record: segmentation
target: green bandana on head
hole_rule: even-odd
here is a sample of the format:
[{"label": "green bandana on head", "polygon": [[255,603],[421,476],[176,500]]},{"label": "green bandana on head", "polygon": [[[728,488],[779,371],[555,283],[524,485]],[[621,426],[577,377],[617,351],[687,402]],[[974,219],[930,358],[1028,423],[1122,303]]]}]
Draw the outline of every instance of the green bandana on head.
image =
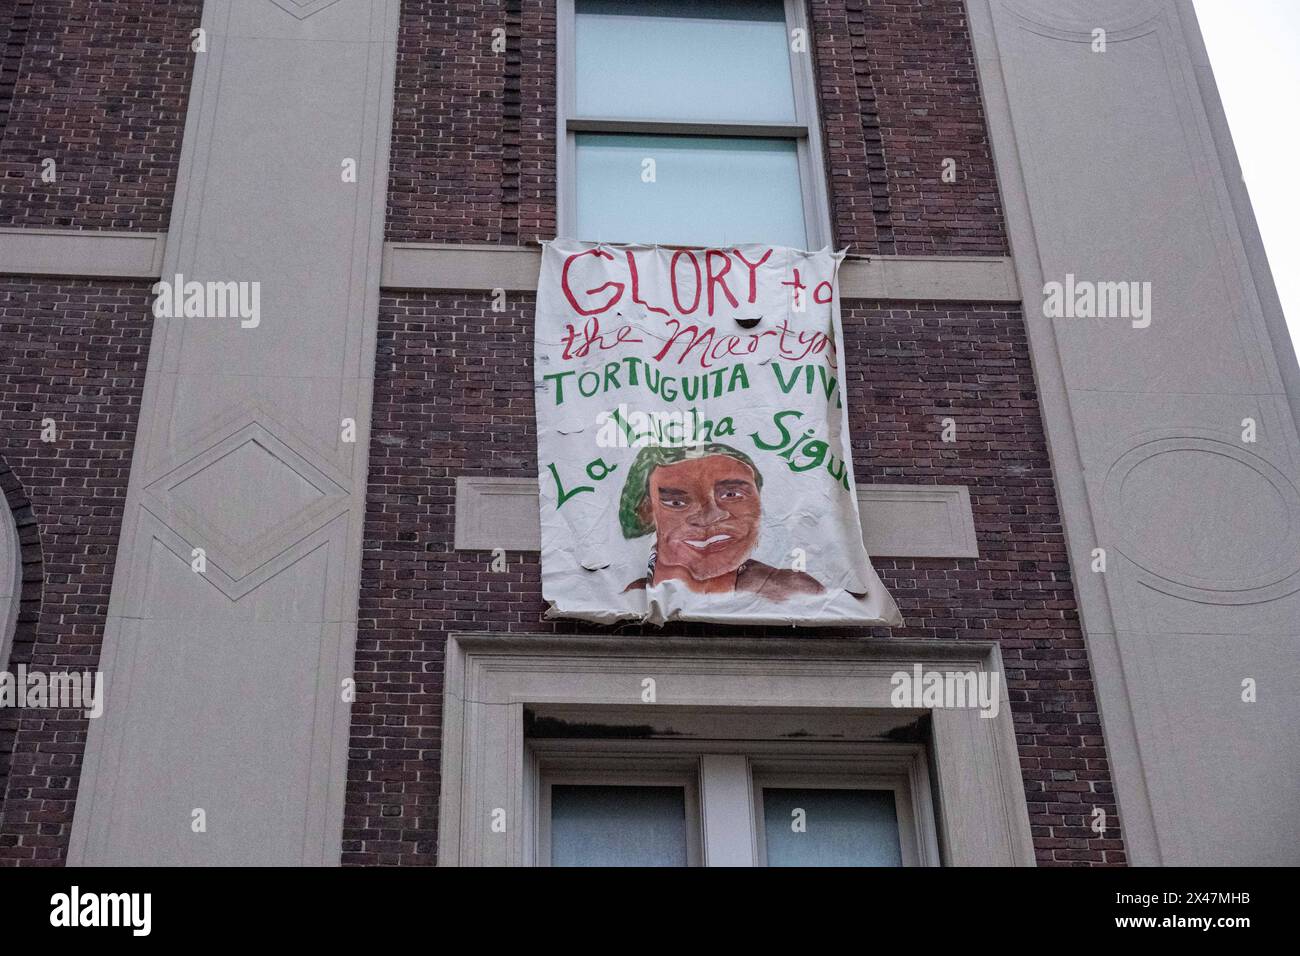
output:
[{"label": "green bandana on head", "polygon": [[740,461],[753,472],[757,488],[761,491],[762,477],[752,460],[744,453],[729,446],[715,443],[675,447],[647,446],[641,449],[631,466],[620,499],[619,515],[623,536],[628,539],[637,538],[655,531],[653,524],[643,520],[641,514],[643,503],[648,499],[650,476],[655,468],[679,463],[683,461],[721,455]]}]

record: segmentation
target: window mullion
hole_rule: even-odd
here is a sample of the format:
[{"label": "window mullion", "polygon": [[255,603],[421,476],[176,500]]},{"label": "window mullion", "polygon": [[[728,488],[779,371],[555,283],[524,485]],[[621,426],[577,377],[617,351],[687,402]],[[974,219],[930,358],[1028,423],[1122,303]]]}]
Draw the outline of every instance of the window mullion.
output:
[{"label": "window mullion", "polygon": [[705,866],[756,866],[756,825],[748,759],[744,754],[704,754],[700,763],[700,798],[704,848]]}]

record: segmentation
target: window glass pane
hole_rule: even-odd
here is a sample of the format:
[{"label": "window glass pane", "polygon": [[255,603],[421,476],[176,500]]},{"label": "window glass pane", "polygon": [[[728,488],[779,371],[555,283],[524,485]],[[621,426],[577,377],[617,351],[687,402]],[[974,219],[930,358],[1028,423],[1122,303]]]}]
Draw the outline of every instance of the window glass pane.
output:
[{"label": "window glass pane", "polygon": [[763,802],[767,866],[902,866],[901,851],[893,791],[879,790],[763,788]]},{"label": "window glass pane", "polygon": [[556,785],[551,788],[551,864],[556,866],[688,866],[685,795],[682,787],[584,786]]},{"label": "window glass pane", "polygon": [[576,0],[576,29],[577,110],[579,116],[621,118],[665,118],[681,120],[741,120],[794,122],[795,110],[787,31],[782,0]]},{"label": "window glass pane", "polygon": [[[795,141],[781,139],[605,134],[577,135],[577,228],[572,238],[590,241],[715,245],[755,242],[804,248],[807,244]],[[644,160],[654,160],[653,181],[643,179]]]}]

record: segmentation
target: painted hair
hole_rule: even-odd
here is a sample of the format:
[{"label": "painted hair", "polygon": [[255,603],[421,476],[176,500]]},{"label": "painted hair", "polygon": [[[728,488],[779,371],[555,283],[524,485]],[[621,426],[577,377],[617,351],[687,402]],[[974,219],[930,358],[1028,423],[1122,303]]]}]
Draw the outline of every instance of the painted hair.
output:
[{"label": "painted hair", "polygon": [[648,500],[650,477],[655,468],[714,456],[725,456],[736,460],[747,466],[754,475],[757,488],[762,489],[762,476],[750,458],[742,452],[729,446],[715,443],[701,445],[672,447],[648,446],[641,449],[631,466],[620,498],[619,519],[624,537],[630,539],[648,534],[654,530],[654,524],[642,519],[642,506]]}]

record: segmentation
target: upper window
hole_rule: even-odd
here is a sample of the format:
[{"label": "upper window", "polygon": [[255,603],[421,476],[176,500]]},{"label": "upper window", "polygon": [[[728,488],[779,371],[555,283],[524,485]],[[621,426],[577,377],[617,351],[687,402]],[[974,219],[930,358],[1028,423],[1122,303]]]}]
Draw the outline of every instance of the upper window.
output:
[{"label": "upper window", "polygon": [[591,241],[713,245],[759,242],[806,248],[823,246],[829,240],[806,30],[800,4],[783,0],[561,0],[560,160],[561,234]]},{"label": "upper window", "polygon": [[913,745],[772,741],[640,741],[585,739],[531,740],[530,763],[535,767],[528,827],[537,837],[536,863],[553,866],[690,866],[713,865],[900,867],[938,864],[938,854],[922,748]]},{"label": "upper window", "polygon": [[904,864],[895,790],[862,787],[859,779],[850,778],[821,782],[823,786],[802,786],[798,779],[757,783],[754,789],[760,806],[758,831],[761,861],[768,866],[872,866],[897,867]]},{"label": "upper window", "polygon": [[621,118],[796,123],[794,88],[789,61],[789,44],[783,0],[575,0],[576,105],[579,116]]}]

